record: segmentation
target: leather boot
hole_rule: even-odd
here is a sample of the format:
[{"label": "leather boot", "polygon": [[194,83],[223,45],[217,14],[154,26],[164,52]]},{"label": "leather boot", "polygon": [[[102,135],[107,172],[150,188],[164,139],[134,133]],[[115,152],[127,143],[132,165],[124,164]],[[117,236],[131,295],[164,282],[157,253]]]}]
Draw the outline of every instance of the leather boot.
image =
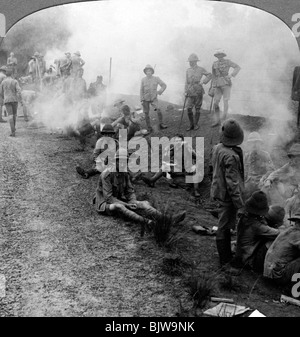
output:
[{"label": "leather boot", "polygon": [[229,235],[226,235],[226,238],[221,240],[216,240],[217,250],[218,250],[219,258],[221,266],[223,266],[229,263],[232,259],[231,244],[230,236],[230,232],[229,230]]},{"label": "leather boot", "polygon": [[216,120],[214,124],[212,124],[212,127],[215,127],[221,124],[220,117],[220,109],[218,105],[215,105],[214,112],[215,110],[214,115],[214,116]]},{"label": "leather boot", "polygon": [[145,113],[145,119],[147,127],[147,130],[150,132],[154,131],[153,130],[151,126],[151,123],[149,113]]},{"label": "leather boot", "polygon": [[162,114],[160,109],[157,109],[157,112],[159,124],[160,129],[165,129],[168,127],[164,124],[163,123],[163,119]]},{"label": "leather boot", "polygon": [[147,222],[147,219],[139,215],[133,211],[130,210],[125,207],[117,213],[123,217],[125,217],[125,218],[134,222],[140,223],[144,223]]},{"label": "leather boot", "polygon": [[199,129],[198,123],[200,118],[200,109],[197,109],[195,115],[195,124],[194,128],[195,130]]},{"label": "leather boot", "polygon": [[187,128],[186,131],[189,131],[194,129],[194,125],[193,114],[192,109],[188,109],[188,116],[190,123],[190,127]]}]

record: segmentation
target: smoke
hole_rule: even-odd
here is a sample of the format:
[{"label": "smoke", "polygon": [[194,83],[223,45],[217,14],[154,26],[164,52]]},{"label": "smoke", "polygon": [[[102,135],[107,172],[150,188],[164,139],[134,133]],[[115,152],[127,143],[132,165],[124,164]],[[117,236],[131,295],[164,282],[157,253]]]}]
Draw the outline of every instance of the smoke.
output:
[{"label": "smoke", "polygon": [[[70,4],[59,7],[59,11],[63,14],[65,31],[72,33],[67,42],[59,47],[49,48],[45,56],[48,65],[53,64],[54,58],[62,57],[66,51],[74,52],[79,50],[86,63],[84,77],[88,83],[96,80],[97,75],[103,75],[104,83],[108,84],[110,60],[112,57],[111,83],[109,89],[109,94],[121,94],[139,95],[140,83],[145,65],[150,64],[155,67],[155,75],[159,76],[168,86],[161,99],[179,104],[183,103],[185,73],[188,66],[187,58],[192,53],[196,53],[200,59],[199,65],[210,71],[213,63],[216,59],[213,55],[217,48],[224,48],[228,58],[243,68],[235,79],[234,77],[229,113],[233,113],[263,116],[286,121],[292,118],[293,111],[290,99],[292,72],[294,67],[298,64],[299,52],[296,41],[289,28],[279,19],[269,14],[254,8],[236,4],[210,1],[188,0],[152,0],[148,1],[132,0],[112,0],[110,1],[98,1]],[[206,94],[203,108],[209,108],[210,99]],[[287,124],[279,123],[285,130]],[[113,98],[108,94],[108,103]],[[205,89],[210,89],[208,84]]]}]

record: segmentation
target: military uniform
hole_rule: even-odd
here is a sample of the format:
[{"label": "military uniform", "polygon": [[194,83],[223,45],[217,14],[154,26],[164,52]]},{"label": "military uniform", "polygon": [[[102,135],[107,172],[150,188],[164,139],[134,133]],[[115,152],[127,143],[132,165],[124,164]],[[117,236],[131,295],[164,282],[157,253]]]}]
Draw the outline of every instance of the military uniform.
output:
[{"label": "military uniform", "polygon": [[[148,129],[152,129],[149,115],[150,109],[150,104],[157,113],[160,127],[165,128],[163,124],[163,119],[161,111],[158,106],[158,101],[157,97],[158,93],[163,94],[167,86],[159,77],[155,76],[148,77],[147,76],[142,79],[140,89],[140,97],[145,115],[146,122]],[[149,65],[147,65],[144,70],[144,73],[147,69],[151,69],[154,74],[154,69]],[[159,92],[157,91],[158,86],[162,87]]]},{"label": "military uniform", "polygon": [[231,235],[230,230],[235,227],[236,218],[238,210],[243,208],[244,204],[244,180],[243,153],[241,148],[237,146],[241,144],[244,138],[243,131],[237,122],[232,119],[228,119],[224,124],[222,128],[222,132],[219,144],[215,145],[212,152],[212,166],[213,172],[211,188],[211,200],[219,202],[219,216],[218,229],[216,235],[216,240],[221,266],[227,263],[232,259],[231,246]]},{"label": "military uniform", "polygon": [[[0,94],[0,120],[1,122],[4,121],[2,117],[2,113],[4,104],[2,96]],[[0,85],[2,82],[6,77],[6,75],[2,72],[0,72]]]}]

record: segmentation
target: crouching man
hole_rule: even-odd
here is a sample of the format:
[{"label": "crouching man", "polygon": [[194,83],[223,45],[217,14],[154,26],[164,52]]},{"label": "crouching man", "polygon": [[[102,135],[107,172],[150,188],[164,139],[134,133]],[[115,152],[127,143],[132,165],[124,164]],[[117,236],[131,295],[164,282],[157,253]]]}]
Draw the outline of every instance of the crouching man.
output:
[{"label": "crouching man", "polygon": [[[101,214],[112,215],[116,215],[138,223],[142,224],[142,229],[145,225],[151,228],[153,221],[163,216],[159,211],[152,207],[148,201],[137,201],[135,191],[130,180],[130,176],[128,172],[123,172],[126,170],[127,166],[128,157],[126,149],[120,148],[115,155],[115,165],[111,165],[102,172],[99,179],[94,201],[97,211]],[[186,212],[182,212],[177,214],[174,218],[175,223],[178,223],[185,219]]]},{"label": "crouching man", "polygon": [[263,270],[264,260],[269,241],[273,241],[279,233],[278,229],[270,227],[266,224],[265,216],[268,214],[269,209],[267,197],[265,193],[261,191],[255,191],[245,203],[245,211],[239,221],[237,228],[237,248],[235,260],[234,262],[241,267],[246,266],[251,268],[258,272],[262,272]]},{"label": "crouching man", "polygon": [[300,272],[300,212],[298,211],[295,215],[288,219],[289,220],[294,222],[294,226],[292,226],[280,233],[276,239],[270,247],[266,255],[264,265],[264,271],[263,275],[267,278],[272,279],[278,284],[283,285],[287,285],[291,284],[293,275]]}]

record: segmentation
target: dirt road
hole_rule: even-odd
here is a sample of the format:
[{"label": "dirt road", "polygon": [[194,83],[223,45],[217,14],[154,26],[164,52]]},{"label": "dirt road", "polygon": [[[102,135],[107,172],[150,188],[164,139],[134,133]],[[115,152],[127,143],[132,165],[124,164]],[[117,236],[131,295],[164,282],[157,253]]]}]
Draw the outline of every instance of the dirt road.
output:
[{"label": "dirt road", "polygon": [[6,277],[6,296],[0,299],[0,316],[130,316],[134,315],[149,316],[173,316],[179,303],[174,297],[174,280],[157,271],[157,263],[151,262],[160,259],[153,256],[160,253],[153,249],[150,254],[143,253],[143,244],[149,245],[140,239],[138,228],[126,227],[122,221],[99,216],[93,209],[91,201],[97,180],[82,180],[75,172],[76,161],[82,161],[82,152],[76,151],[77,143],[73,140],[67,140],[57,135],[48,135],[44,129],[26,129],[24,121],[18,119],[17,138],[10,138],[7,124],[0,124],[0,197],[1,202],[0,223],[0,246],[1,252],[0,273]]}]

